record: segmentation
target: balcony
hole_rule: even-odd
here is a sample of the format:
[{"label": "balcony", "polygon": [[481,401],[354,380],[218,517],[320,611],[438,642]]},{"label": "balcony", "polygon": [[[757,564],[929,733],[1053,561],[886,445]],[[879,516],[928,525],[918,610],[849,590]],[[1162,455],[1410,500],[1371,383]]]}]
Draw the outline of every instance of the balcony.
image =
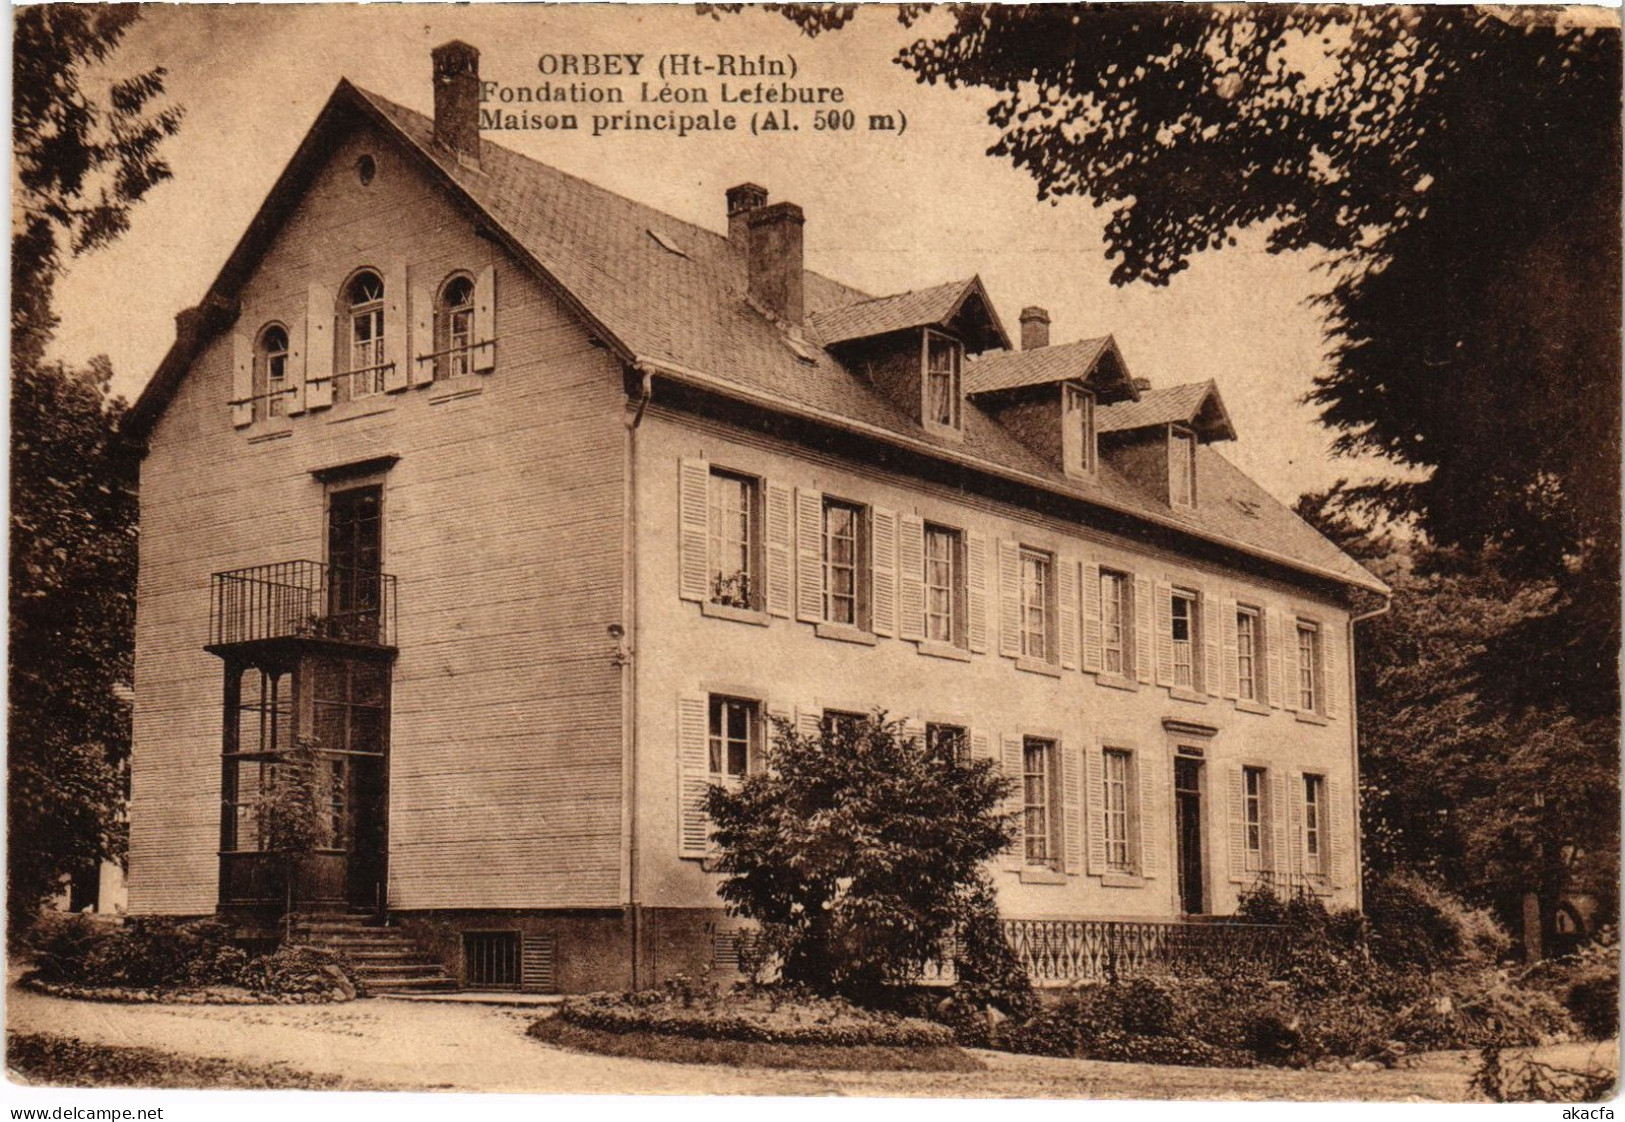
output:
[{"label": "balcony", "polygon": [[305,640],[376,649],[394,649],[396,618],[396,578],[391,575],[300,560],[281,562],[212,574],[209,650],[218,654],[230,648]]}]

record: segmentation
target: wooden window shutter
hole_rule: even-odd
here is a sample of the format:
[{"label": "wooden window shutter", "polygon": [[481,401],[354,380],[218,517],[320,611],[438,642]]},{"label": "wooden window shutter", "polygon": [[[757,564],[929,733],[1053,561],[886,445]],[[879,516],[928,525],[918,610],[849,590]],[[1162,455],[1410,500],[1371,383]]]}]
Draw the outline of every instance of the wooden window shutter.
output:
[{"label": "wooden window shutter", "polygon": [[408,299],[407,270],[404,260],[395,260],[387,266],[384,275],[384,361],[387,365],[384,371],[384,385],[386,392],[395,392],[405,389],[409,384],[409,368],[411,361],[408,333]]},{"label": "wooden window shutter", "polygon": [[[1239,642],[1237,621],[1238,605],[1234,600],[1227,599],[1222,602],[1223,681],[1223,696],[1232,699],[1239,698]],[[1255,696],[1257,692],[1257,668],[1255,658],[1253,671]]]},{"label": "wooden window shutter", "polygon": [[904,640],[921,640],[924,636],[924,521],[918,516],[901,514],[898,523],[898,604],[897,635]]},{"label": "wooden window shutter", "polygon": [[1000,538],[998,545],[1000,624],[1000,654],[1006,657],[1019,657],[1021,649],[1019,628],[1020,620],[1019,604],[1020,586],[1020,571],[1019,548],[1016,542]]},{"label": "wooden window shutter", "polygon": [[1081,748],[1076,745],[1069,746],[1066,741],[1058,739],[1055,743],[1055,751],[1060,756],[1063,802],[1063,848],[1065,873],[1080,874],[1084,872],[1084,765]]},{"label": "wooden window shutter", "polygon": [[1081,594],[1080,599],[1082,620],[1081,637],[1081,669],[1086,672],[1095,673],[1101,671],[1103,638],[1101,618],[1100,567],[1096,562],[1083,562],[1081,570]]},{"label": "wooden window shutter", "polygon": [[966,532],[967,634],[969,648],[976,653],[985,653],[988,649],[987,622],[987,540],[982,534],[975,532]]},{"label": "wooden window shutter", "polygon": [[990,734],[985,730],[973,728],[969,731],[970,750],[973,758],[993,758]]},{"label": "wooden window shutter", "polygon": [[1004,854],[1004,866],[1011,871],[1019,871],[1025,863],[1024,778],[1024,738],[1018,734],[1005,734],[1002,738],[1001,767],[1006,777],[1011,780],[1011,789],[1006,801],[1006,813],[1014,817],[1016,825],[1015,838]]},{"label": "wooden window shutter", "polygon": [[[793,732],[795,728],[796,711],[793,705],[788,705],[779,699],[770,699],[766,706],[767,719],[763,734],[764,763],[767,758],[771,758],[773,750],[779,742],[782,727],[787,727]],[[775,769],[767,768],[770,773]]]},{"label": "wooden window shutter", "polygon": [[823,618],[823,497],[821,492],[805,489],[796,489],[796,586],[796,615],[798,619],[811,622],[821,622]]},{"label": "wooden window shutter", "polygon": [[1204,659],[1202,675],[1205,692],[1210,696],[1219,697],[1221,692],[1221,615],[1219,601],[1204,592],[1200,599],[1202,611],[1201,630],[1201,645]]},{"label": "wooden window shutter", "polygon": [[332,289],[320,284],[312,284],[308,289],[306,311],[306,380],[305,403],[307,410],[332,406],[333,394],[335,298]]},{"label": "wooden window shutter", "polygon": [[708,695],[685,693],[679,697],[677,717],[679,820],[678,824],[679,856],[685,858],[704,858],[708,852],[710,822],[703,808],[709,782],[708,757]]},{"label": "wooden window shutter", "polygon": [[1324,715],[1331,719],[1339,716],[1343,688],[1345,683],[1342,653],[1344,649],[1341,633],[1328,622],[1322,622],[1320,634],[1321,671],[1318,682]]},{"label": "wooden window shutter", "polygon": [[242,427],[252,424],[255,418],[254,383],[254,342],[245,332],[236,331],[231,336],[232,352],[231,408],[232,422],[235,427]]},{"label": "wooden window shutter", "polygon": [[1281,615],[1277,609],[1269,608],[1264,611],[1265,636],[1265,659],[1267,679],[1266,690],[1270,707],[1281,708],[1283,703],[1282,662],[1281,652],[1282,640]]},{"label": "wooden window shutter", "polygon": [[870,515],[871,600],[870,623],[872,631],[878,636],[893,636],[897,629],[897,514],[889,509],[873,507]]},{"label": "wooden window shutter", "polygon": [[1156,680],[1158,685],[1172,686],[1174,678],[1173,660],[1172,613],[1172,586],[1165,582],[1156,582],[1154,587]]},{"label": "wooden window shutter", "polygon": [[710,468],[707,461],[683,457],[679,463],[679,595],[683,600],[704,601],[709,598],[709,489]]},{"label": "wooden window shutter", "polygon": [[1288,872],[1297,876],[1305,871],[1304,817],[1304,793],[1305,787],[1303,773],[1292,770],[1289,774],[1286,804],[1288,843]]},{"label": "wooden window shutter", "polygon": [[1150,684],[1153,678],[1154,618],[1151,582],[1145,578],[1135,578],[1133,582],[1134,644],[1135,675],[1140,683]]},{"label": "wooden window shutter", "polygon": [[797,706],[796,715],[796,732],[804,738],[815,740],[820,737],[822,729],[822,711],[821,707],[810,705]]},{"label": "wooden window shutter", "polygon": [[496,292],[496,269],[488,265],[481,269],[476,279],[474,295],[474,334],[473,369],[477,372],[486,373],[492,371],[496,364],[496,339],[495,316]]},{"label": "wooden window shutter", "polygon": [[307,349],[306,328],[306,312],[302,309],[296,309],[290,318],[288,326],[289,349],[285,377],[288,392],[285,398],[285,412],[290,416],[301,414],[305,411],[305,386]]},{"label": "wooden window shutter", "polygon": [[923,750],[926,731],[926,722],[913,716],[905,719],[903,723],[902,736],[905,741],[914,739]]},{"label": "wooden window shutter", "polygon": [[430,384],[434,379],[437,360],[423,356],[432,356],[438,349],[435,330],[435,287],[431,280],[420,278],[414,280],[410,294],[412,331],[407,357],[407,376],[409,385]]},{"label": "wooden window shutter", "polygon": [[788,618],[792,613],[792,591],[793,575],[792,552],[792,492],[788,486],[769,482],[765,486],[765,605],[768,612],[775,617]]},{"label": "wooden window shutter", "polygon": [[1300,707],[1301,691],[1299,671],[1297,620],[1293,614],[1282,613],[1282,669],[1283,683],[1282,700],[1284,708],[1296,712]]},{"label": "wooden window shutter", "polygon": [[1266,806],[1270,836],[1269,867],[1278,874],[1290,871],[1287,859],[1287,793],[1286,776],[1280,768],[1270,768],[1268,775],[1268,801]]},{"label": "wooden window shutter", "polygon": [[1240,883],[1246,880],[1245,857],[1246,851],[1245,836],[1246,816],[1244,779],[1242,765],[1228,765],[1226,776],[1228,825],[1229,829],[1228,877],[1230,881]]},{"label": "wooden window shutter", "polygon": [[1079,669],[1079,611],[1078,562],[1063,555],[1056,555],[1055,564],[1058,575],[1057,588],[1057,606],[1059,617],[1059,634],[1060,662],[1063,669]]},{"label": "wooden window shutter", "polygon": [[1333,887],[1342,888],[1351,883],[1355,874],[1351,867],[1351,844],[1357,820],[1351,813],[1351,807],[1343,801],[1349,797],[1344,783],[1327,776],[1325,780],[1326,823],[1324,831],[1329,841],[1329,850],[1325,848],[1328,841],[1322,841],[1323,852],[1330,852],[1330,877]]},{"label": "wooden window shutter", "polygon": [[1171,765],[1169,757],[1155,753],[1135,752],[1133,758],[1139,829],[1139,866],[1142,877],[1153,879],[1164,875],[1166,856],[1171,847],[1172,824]]},{"label": "wooden window shutter", "polygon": [[1103,875],[1106,871],[1104,766],[1104,749],[1099,745],[1092,745],[1085,750],[1088,821],[1087,868],[1091,875]]}]

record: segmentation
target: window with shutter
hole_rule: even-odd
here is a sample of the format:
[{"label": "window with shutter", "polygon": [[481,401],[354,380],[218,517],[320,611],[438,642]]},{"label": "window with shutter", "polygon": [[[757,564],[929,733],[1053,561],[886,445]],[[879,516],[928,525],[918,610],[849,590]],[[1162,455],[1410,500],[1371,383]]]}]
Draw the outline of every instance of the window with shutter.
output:
[{"label": "window with shutter", "polygon": [[709,567],[710,509],[710,466],[705,460],[682,458],[678,464],[679,580],[679,596],[686,600],[706,602],[710,595]]},{"label": "window with shutter", "polygon": [[869,627],[870,598],[868,554],[869,520],[866,509],[860,505],[825,496],[821,510],[822,575],[822,621],[857,628]]},{"label": "window with shutter", "polygon": [[1282,708],[1284,698],[1282,657],[1281,653],[1282,637],[1281,614],[1277,609],[1269,609],[1264,616],[1266,684],[1267,699],[1271,708]]},{"label": "window with shutter", "polygon": [[1005,803],[1005,813],[1013,819],[1016,827],[1012,843],[1004,852],[1002,863],[1007,870],[1018,870],[1025,866],[1024,767],[1024,738],[1018,734],[1004,734],[1000,740],[1000,768],[1010,784]]},{"label": "window with shutter", "polygon": [[1220,696],[1222,651],[1221,644],[1221,615],[1219,601],[1203,593],[1199,598],[1202,611],[1198,633],[1203,659],[1199,669],[1200,686],[1210,696]]},{"label": "window with shutter", "polygon": [[332,290],[321,284],[312,284],[307,293],[306,316],[306,348],[305,407],[312,410],[331,406],[333,399],[333,375],[335,352],[334,331],[334,295]]},{"label": "window with shutter", "polygon": [[1056,805],[1056,741],[1036,737],[1024,737],[1022,747],[1022,782],[1024,857],[1026,865],[1058,868]]},{"label": "window with shutter", "polygon": [[966,630],[969,649],[976,653],[985,653],[988,649],[987,540],[981,533],[969,532],[965,534],[966,610]]},{"label": "window with shutter", "polygon": [[823,495],[816,490],[798,489],[796,493],[796,618],[809,622],[821,622],[824,617],[823,554]]},{"label": "window with shutter", "polygon": [[1298,620],[1296,628],[1297,707],[1302,712],[1317,713],[1323,704],[1319,678],[1320,656],[1320,636],[1318,627],[1310,621]]},{"label": "window with shutter", "polygon": [[1135,676],[1140,683],[1150,684],[1153,679],[1153,670],[1155,637],[1152,584],[1147,578],[1135,578],[1132,587],[1132,606],[1135,624],[1133,634],[1132,655],[1135,668]]},{"label": "window with shutter", "polygon": [[1107,856],[1107,798],[1105,788],[1104,756],[1101,750],[1091,747],[1086,753],[1086,775],[1088,826],[1087,866],[1089,874],[1102,875],[1108,871]]},{"label": "window with shutter", "polygon": [[1059,662],[1063,669],[1079,669],[1079,635],[1080,623],[1078,562],[1064,556],[1058,556],[1055,561],[1057,580],[1056,606],[1059,656]]},{"label": "window with shutter", "polygon": [[488,373],[495,369],[497,358],[497,326],[495,322],[495,313],[497,293],[496,268],[489,265],[481,269],[477,276],[474,291],[473,326],[473,368],[478,373]]},{"label": "window with shutter", "polygon": [[247,334],[237,330],[232,336],[232,384],[230,405],[233,425],[240,428],[252,424],[255,419],[253,345]]},{"label": "window with shutter", "polygon": [[761,576],[761,542],[760,483],[756,478],[728,472],[712,467],[708,476],[708,494],[706,591],[708,603],[745,610],[761,610],[764,606]]},{"label": "window with shutter", "polygon": [[871,585],[869,626],[876,635],[891,636],[896,633],[897,594],[897,517],[895,512],[875,506],[870,511],[869,577]]},{"label": "window with shutter", "polygon": [[1057,662],[1059,654],[1056,639],[1056,611],[1055,562],[1052,554],[1022,546],[1019,555],[1020,656],[1040,662]]},{"label": "window with shutter", "polygon": [[1227,769],[1227,803],[1229,835],[1228,856],[1228,867],[1229,879],[1234,882],[1246,881],[1247,865],[1247,817],[1246,794],[1242,769],[1239,765]]},{"label": "window with shutter", "polygon": [[965,619],[966,589],[964,555],[964,535],[960,530],[933,524],[923,526],[923,559],[922,582],[924,613],[924,638],[933,642],[963,647],[968,644],[968,630]]},{"label": "window with shutter", "polygon": [[[1081,643],[1081,668],[1086,672],[1101,672],[1105,661],[1104,636],[1107,614],[1105,606],[1104,574],[1096,562],[1084,562],[1081,572],[1081,606],[1082,620]],[[1121,586],[1114,589],[1119,598],[1111,614],[1117,626],[1116,670],[1109,672],[1120,676],[1124,673],[1121,640],[1123,632]]]},{"label": "window with shutter", "polygon": [[1103,751],[1103,821],[1106,871],[1124,874],[1137,874],[1131,806],[1135,803],[1130,752],[1109,748]]},{"label": "window with shutter", "polygon": [[1302,777],[1301,822],[1301,870],[1311,877],[1324,875],[1328,871],[1326,825],[1326,782],[1324,776],[1305,772]]},{"label": "window with shutter", "polygon": [[926,586],[929,576],[926,543],[926,529],[924,521],[918,516],[903,514],[898,519],[898,636],[904,640],[917,641],[927,637],[930,629],[926,618],[928,597]]},{"label": "window with shutter", "polygon": [[770,482],[765,486],[765,589],[767,611],[774,616],[787,619],[792,613],[793,585],[794,574],[791,544],[792,539],[793,501],[791,488]]},{"label": "window with shutter", "polygon": [[678,700],[677,735],[679,779],[678,786],[678,855],[684,858],[704,858],[708,852],[710,823],[703,807],[710,776],[708,761],[708,696],[703,694],[684,694]]},{"label": "window with shutter", "polygon": [[1084,771],[1081,753],[1076,747],[1069,749],[1065,740],[1053,741],[1052,751],[1058,759],[1061,771],[1063,818],[1061,827],[1065,873],[1080,874],[1084,871]]}]

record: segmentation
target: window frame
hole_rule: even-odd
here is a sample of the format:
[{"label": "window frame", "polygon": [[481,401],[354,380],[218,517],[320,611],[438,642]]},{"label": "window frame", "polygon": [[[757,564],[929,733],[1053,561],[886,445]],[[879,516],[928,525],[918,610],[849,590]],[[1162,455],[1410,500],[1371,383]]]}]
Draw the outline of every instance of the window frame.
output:
[{"label": "window frame", "polygon": [[[1022,814],[1022,862],[1023,866],[1060,870],[1061,846],[1058,833],[1060,815],[1057,803],[1058,756],[1056,740],[1048,737],[1023,735]],[[1030,770],[1034,751],[1042,762],[1043,770],[1038,772]],[[1041,817],[1041,829],[1034,831],[1034,815]],[[1039,783],[1036,803],[1034,799],[1034,779]]]},{"label": "window frame", "polygon": [[[958,433],[962,430],[962,374],[964,362],[964,345],[962,341],[945,333],[928,328],[922,331],[920,367],[921,401],[921,419],[926,428]],[[932,389],[940,378],[946,378],[948,420],[933,411]],[[933,366],[933,343],[941,344],[952,358],[946,370]]]},{"label": "window frame", "polygon": [[[1258,670],[1265,664],[1262,657],[1263,627],[1263,613],[1258,607],[1245,604],[1236,604],[1237,665],[1237,700],[1244,703],[1263,704],[1268,700],[1265,685]],[[1243,620],[1247,620],[1247,627],[1243,628]],[[1247,669],[1243,672],[1244,663]]]},{"label": "window frame", "polygon": [[[1297,646],[1298,680],[1297,687],[1299,712],[1320,713],[1324,704],[1324,695],[1321,662],[1321,630],[1318,623],[1312,620],[1296,619],[1294,640]],[[1306,659],[1305,637],[1309,639]]]},{"label": "window frame", "polygon": [[[1110,875],[1138,876],[1141,870],[1137,823],[1137,788],[1138,782],[1136,754],[1130,749],[1109,745],[1102,748],[1102,777],[1103,783],[1101,820],[1105,846],[1105,870]],[[1114,837],[1115,829],[1120,824],[1122,837]],[[1114,784],[1119,804],[1114,807],[1113,798]],[[1114,768],[1120,768],[1121,774],[1114,777]]]},{"label": "window frame", "polygon": [[[1018,590],[1018,629],[1020,658],[1043,664],[1057,664],[1059,656],[1057,639],[1056,580],[1055,553],[1022,544],[1018,546],[1018,563],[1020,575]],[[1043,645],[1040,653],[1033,653],[1032,644],[1033,636],[1040,636]],[[1033,617],[1036,612],[1042,628],[1036,632],[1030,627]],[[1037,587],[1028,581],[1030,572],[1038,576]]]},{"label": "window frame", "polygon": [[[348,401],[379,396],[385,392],[386,358],[386,329],[385,306],[388,293],[383,277],[374,269],[364,268],[356,271],[346,283],[343,290],[345,322],[347,326],[345,342],[347,360],[344,369],[337,377],[343,378]],[[364,301],[355,299],[357,288],[369,276],[377,285],[377,295]],[[367,322],[370,335],[366,340],[356,339],[362,321]],[[366,347],[370,353],[363,356],[360,347]],[[367,357],[371,361],[357,362],[360,357]]]},{"label": "window frame", "polygon": [[[253,420],[260,420],[288,416],[285,398],[289,390],[287,370],[291,349],[291,336],[286,326],[279,321],[273,321],[263,326],[255,339],[254,352],[254,383]],[[272,333],[278,333],[282,339],[280,349],[273,347],[271,341]],[[266,404],[263,410],[258,407],[261,400]]]},{"label": "window frame", "polygon": [[1078,434],[1076,449],[1080,462],[1068,462],[1065,466],[1068,473],[1093,476],[1096,472],[1098,464],[1098,449],[1096,431],[1096,396],[1093,390],[1079,383],[1069,382],[1063,384],[1063,403],[1062,414],[1063,424],[1070,426],[1076,425]]},{"label": "window frame", "polygon": [[[1168,429],[1168,444],[1169,502],[1171,506],[1192,509],[1198,505],[1196,461],[1197,438],[1195,432],[1183,426],[1174,425]],[[1176,479],[1183,481],[1184,487],[1176,487]]]},{"label": "window frame", "polygon": [[1243,812],[1243,855],[1244,871],[1248,873],[1262,873],[1269,869],[1268,774],[1267,768],[1251,765],[1242,765]]},{"label": "window frame", "polygon": [[1306,772],[1302,774],[1303,822],[1302,857],[1304,870],[1307,875],[1318,877],[1326,875],[1327,867],[1326,824],[1326,801],[1327,783],[1326,776],[1320,773]]},{"label": "window frame", "polygon": [[944,735],[952,736],[955,740],[953,758],[957,761],[965,761],[971,757],[970,731],[967,726],[950,721],[927,721],[925,725],[925,745],[929,751],[935,752],[939,748],[938,741]]},{"label": "window frame", "polygon": [[[1170,628],[1169,639],[1172,649],[1170,669],[1173,690],[1199,694],[1204,688],[1201,649],[1203,638],[1201,633],[1202,601],[1200,591],[1174,585],[1170,592]],[[1177,637],[1181,617],[1177,609],[1182,603],[1188,605],[1188,614],[1184,618],[1188,638],[1181,640]],[[1187,681],[1180,682],[1181,650],[1185,652]]]},{"label": "window frame", "polygon": [[[869,629],[869,509],[867,505],[825,494],[822,499],[820,546],[822,577],[823,619],[826,624],[864,631]],[[836,566],[831,557],[830,513],[836,509],[851,512],[853,542],[851,567],[852,571],[852,618],[848,620],[836,619],[832,613],[833,598],[840,595],[831,591],[831,578]]]},{"label": "window frame", "polygon": [[[763,747],[763,707],[759,698],[713,691],[707,694],[707,772],[712,782],[720,784],[734,783],[760,770]],[[731,709],[743,712],[745,721],[744,754],[744,768],[737,773],[731,769],[731,748],[738,739],[730,735],[728,716]],[[718,717],[722,719],[719,732]],[[720,771],[715,765],[720,761]]]},{"label": "window frame", "polygon": [[[476,284],[474,278],[465,272],[455,272],[445,279],[436,294],[434,305],[434,358],[432,376],[434,381],[466,376],[474,373]],[[453,287],[460,284],[467,286],[467,302],[453,305],[450,301]],[[463,342],[457,342],[459,324],[465,329]]]},{"label": "window frame", "polygon": [[[1132,614],[1132,579],[1128,573],[1104,567],[1099,569],[1100,581],[1098,593],[1100,608],[1101,650],[1101,672],[1107,675],[1126,679],[1134,676],[1134,661]],[[1109,614],[1109,604],[1115,604],[1117,611],[1115,626]],[[1119,665],[1114,669],[1110,664],[1112,654],[1117,654]],[[1115,588],[1116,595],[1108,598],[1107,587]],[[1113,644],[1111,636],[1114,625],[1117,632],[1117,641]]]},{"label": "window frame", "polygon": [[[928,642],[942,643],[960,648],[968,648],[966,537],[962,529],[928,521],[923,524],[922,572],[923,624],[924,639]],[[933,564],[942,565],[942,559],[933,556],[934,538],[948,540],[948,582],[945,587],[934,582]],[[934,625],[945,616],[935,610],[935,598],[940,593],[946,593],[947,604],[946,623],[946,636],[939,635]]]},{"label": "window frame", "polygon": [[825,707],[820,710],[819,725],[821,735],[828,741],[839,740],[838,732],[843,724],[849,723],[860,726],[869,719],[867,714],[854,710],[848,710],[831,707]]},{"label": "window frame", "polygon": [[[707,595],[705,603],[716,606],[756,612],[764,611],[765,599],[763,526],[763,482],[758,476],[710,465],[707,476],[707,551],[706,555]],[[721,585],[723,575],[720,564],[724,546],[740,548],[746,565],[726,579],[731,581],[744,576],[744,603],[731,602],[722,597]],[[719,481],[740,485],[743,491],[743,511],[718,511]],[[745,521],[743,541],[719,539],[719,515],[742,513]]]}]

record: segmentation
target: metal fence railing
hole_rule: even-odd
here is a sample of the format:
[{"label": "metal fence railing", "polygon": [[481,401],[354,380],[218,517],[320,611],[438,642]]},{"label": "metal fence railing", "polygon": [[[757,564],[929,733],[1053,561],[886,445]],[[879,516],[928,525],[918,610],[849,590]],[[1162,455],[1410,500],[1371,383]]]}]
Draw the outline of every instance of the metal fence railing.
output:
[{"label": "metal fence railing", "polygon": [[289,637],[321,638],[375,646],[392,646],[395,638],[396,582],[392,575],[298,559],[212,574],[211,584],[210,644],[218,646]]}]

